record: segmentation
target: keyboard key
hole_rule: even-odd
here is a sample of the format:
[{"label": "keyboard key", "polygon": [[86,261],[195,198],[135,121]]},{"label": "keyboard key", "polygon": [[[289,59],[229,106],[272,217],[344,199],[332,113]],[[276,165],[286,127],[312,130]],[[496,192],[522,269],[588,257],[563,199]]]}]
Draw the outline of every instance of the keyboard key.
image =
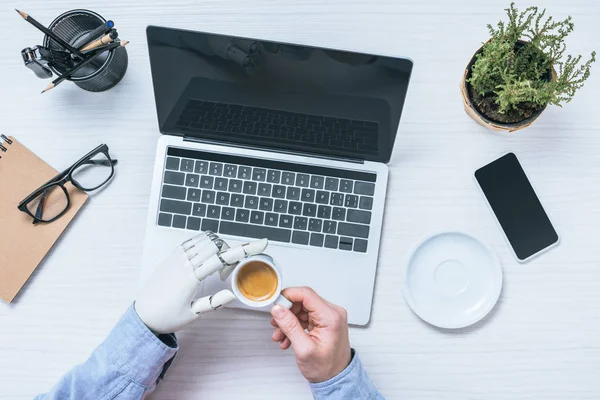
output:
[{"label": "keyboard key", "polygon": [[315,191],[312,189],[302,189],[301,200],[305,202],[314,202],[315,200]]},{"label": "keyboard key", "polygon": [[345,218],[346,210],[342,208],[338,207],[334,207],[332,213],[332,219],[339,221],[345,221]]},{"label": "keyboard key", "polygon": [[221,176],[223,171],[223,165],[222,163],[212,162],[210,164],[209,170],[209,174],[215,176]]},{"label": "keyboard key", "polygon": [[343,250],[352,251],[353,247],[353,239],[351,238],[345,237],[341,237],[339,243],[339,249]]},{"label": "keyboard key", "polygon": [[258,195],[260,196],[267,197],[271,196],[271,185],[267,183],[259,183],[258,188]]},{"label": "keyboard key", "polygon": [[339,237],[332,235],[326,235],[325,240],[325,247],[328,248],[333,249],[337,249],[338,247],[338,245]]},{"label": "keyboard key", "polygon": [[242,191],[243,184],[241,180],[238,180],[232,179],[230,180],[229,181],[229,191],[233,193],[241,193]]},{"label": "keyboard key", "polygon": [[257,183],[255,182],[249,181],[245,181],[243,185],[243,192],[244,194],[248,194],[255,195],[257,190]]},{"label": "keyboard key", "polygon": [[204,190],[203,189],[202,194],[201,202],[205,203],[212,204],[215,202],[215,192],[210,190]]},{"label": "keyboard key", "polygon": [[200,179],[200,188],[207,189],[211,189],[213,188],[214,178],[210,176],[202,176]]},{"label": "keyboard key", "polygon": [[266,213],[265,218],[265,225],[272,226],[277,226],[278,224],[278,218],[279,220],[278,214],[270,213]]},{"label": "keyboard key", "polygon": [[319,205],[317,211],[317,216],[322,219],[330,219],[331,217],[331,207],[329,206]]},{"label": "keyboard key", "polygon": [[306,216],[312,217],[316,216],[317,207],[315,204],[305,203],[303,207],[303,215]]},{"label": "keyboard key", "polygon": [[221,221],[219,233],[259,239],[266,238],[271,241],[290,243],[291,232],[290,230],[271,227],[246,224],[242,224],[226,221]]},{"label": "keyboard key", "polygon": [[306,230],[308,225],[308,219],[309,218],[296,216],[294,219],[294,229],[301,230]]},{"label": "keyboard key", "polygon": [[362,209],[367,210],[371,210],[373,205],[373,199],[374,198],[370,197],[361,196],[359,202],[359,208]]},{"label": "keyboard key", "polygon": [[267,174],[267,182],[272,183],[279,183],[280,181],[281,172],[279,171],[273,170],[269,170]]},{"label": "keyboard key", "polygon": [[295,185],[301,187],[308,187],[309,185],[309,180],[310,178],[308,174],[300,174],[300,173],[296,175],[296,178]]},{"label": "keyboard key", "polygon": [[231,198],[230,205],[233,207],[238,207],[236,208],[243,207],[244,201],[244,196],[240,194],[231,194]]},{"label": "keyboard key", "polygon": [[206,218],[202,220],[202,225],[201,230],[203,231],[218,232],[219,222],[218,220],[212,219],[206,219]]},{"label": "keyboard key", "polygon": [[309,234],[308,232],[294,231],[292,237],[292,243],[299,244],[307,245],[309,242]]},{"label": "keyboard key", "polygon": [[200,217],[204,217],[206,212],[206,204],[196,203],[193,206],[192,210],[192,214],[195,216]]},{"label": "keyboard key", "polygon": [[322,229],[323,233],[332,234],[336,234],[337,222],[328,220],[323,222],[323,226]]},{"label": "keyboard key", "polygon": [[214,188],[215,190],[226,191],[228,187],[228,180],[225,178],[216,178],[214,182]]},{"label": "keyboard key", "polygon": [[177,186],[163,185],[162,192],[161,196],[165,198],[184,200],[185,200],[186,196],[186,188],[182,186]]},{"label": "keyboard key", "polygon": [[251,167],[239,166],[238,168],[238,172],[237,177],[240,179],[244,179],[246,180],[251,179],[252,168]]},{"label": "keyboard key", "polygon": [[273,207],[273,202],[274,200],[270,198],[266,198],[262,197],[259,202],[259,209],[263,211],[272,211]]},{"label": "keyboard key", "polygon": [[354,187],[354,193],[356,194],[373,196],[374,194],[375,185],[373,183],[367,182],[356,181]]},{"label": "keyboard key", "polygon": [[314,189],[323,189],[324,187],[324,182],[325,178],[321,176],[312,176],[311,179],[310,183],[310,187]]},{"label": "keyboard key", "polygon": [[293,217],[289,215],[281,215],[279,219],[279,226],[283,228],[291,228],[293,224]]},{"label": "keyboard key", "polygon": [[174,215],[173,218],[172,226],[176,228],[185,229],[186,225],[186,217],[181,215]]},{"label": "keyboard key", "polygon": [[369,226],[365,225],[361,225],[342,222],[338,223],[338,229],[337,234],[342,235],[355,237],[362,238],[368,238],[369,234]]},{"label": "keyboard key", "polygon": [[312,246],[319,247],[323,247],[324,239],[324,235],[319,233],[312,233],[310,236],[310,245]]},{"label": "keyboard key", "polygon": [[254,168],[253,171],[252,176],[252,180],[257,181],[265,181],[266,177],[266,170],[262,168]]},{"label": "keyboard key", "polygon": [[283,172],[282,175],[281,183],[287,185],[294,185],[295,179],[295,174],[291,172]]},{"label": "keyboard key", "polygon": [[221,218],[222,220],[226,220],[233,221],[235,217],[235,209],[230,207],[223,207],[221,211]]},{"label": "keyboard key", "polygon": [[340,188],[338,189],[342,192],[347,193],[352,193],[353,185],[353,181],[344,179],[342,179],[340,183]]},{"label": "keyboard key", "polygon": [[163,213],[159,213],[158,221],[158,225],[160,226],[169,227],[171,226],[172,219],[172,215],[170,214]]},{"label": "keyboard key", "polygon": [[258,209],[258,204],[259,200],[258,197],[254,196],[246,196],[245,203],[245,208],[251,209],[255,210]]},{"label": "keyboard key", "polygon": [[287,190],[286,199],[291,200],[299,200],[300,198],[300,194],[301,190],[299,188],[295,187],[288,187]]},{"label": "keyboard key", "polygon": [[347,221],[349,222],[353,222],[366,224],[370,224],[371,220],[371,212],[367,211],[355,210],[352,209],[347,211]]},{"label": "keyboard key", "polygon": [[289,203],[288,212],[290,214],[297,215],[301,215],[302,211],[302,203],[298,202],[293,202],[293,201]]},{"label": "keyboard key", "polygon": [[367,240],[361,239],[355,239],[354,242],[354,250],[355,252],[359,252],[366,253],[368,244]]},{"label": "keyboard key", "polygon": [[280,199],[284,199],[285,198],[286,190],[285,186],[278,185],[274,185],[272,189],[272,197]]},{"label": "keyboard key", "polygon": [[230,198],[230,194],[225,192],[218,192],[216,196],[216,204],[223,205],[229,205]]},{"label": "keyboard key", "polygon": [[354,208],[358,207],[358,196],[354,195],[347,194],[345,197],[345,204],[344,202],[345,207],[350,208]]},{"label": "keyboard key", "polygon": [[194,172],[198,174],[204,174],[208,173],[208,162],[204,161],[196,161],[195,164]]},{"label": "keyboard key", "polygon": [[186,177],[185,186],[192,187],[198,187],[199,175],[193,174],[186,174]]},{"label": "keyboard key", "polygon": [[191,213],[192,203],[174,200],[162,199],[160,203],[160,211],[178,214],[188,215]]},{"label": "keyboard key", "polygon": [[219,206],[213,205],[209,205],[207,209],[207,213],[206,217],[208,218],[219,219],[221,214],[221,207]]},{"label": "keyboard key", "polygon": [[194,170],[195,161],[194,160],[186,159],[182,159],[181,162],[180,167],[180,171],[187,172],[193,172]]},{"label": "keyboard key", "polygon": [[164,183],[178,185],[183,185],[185,180],[185,174],[177,172],[169,171],[165,171],[164,178]]},{"label": "keyboard key", "polygon": [[201,220],[200,218],[188,217],[187,220],[187,226],[186,226],[188,230],[194,230],[199,231],[201,226]]},{"label": "keyboard key", "polygon": [[250,219],[250,223],[261,225],[263,224],[264,220],[264,213],[260,211],[252,211],[251,214]]},{"label": "keyboard key", "polygon": [[339,179],[337,178],[331,178],[327,177],[325,181],[325,189],[329,191],[338,191]]},{"label": "keyboard key", "polygon": [[[166,169],[169,170],[175,170],[175,171],[179,170],[179,165],[180,161],[179,158],[173,157],[167,157],[166,164]],[[169,221],[169,225],[170,227],[170,223]]]},{"label": "keyboard key", "polygon": [[319,191],[316,192],[316,202],[319,204],[329,204],[329,200],[330,196],[329,192],[319,190]]},{"label": "keyboard key", "polygon": [[308,230],[312,232],[321,232],[323,221],[319,219],[311,218],[309,222],[309,225]]},{"label": "keyboard key", "polygon": [[334,206],[343,206],[344,202],[344,195],[340,193],[332,193],[331,197],[331,201],[330,204]]},{"label": "keyboard key", "polygon": [[248,210],[242,209],[238,209],[236,212],[236,216],[235,220],[239,222],[247,222],[249,221],[250,211]]},{"label": "keyboard key", "polygon": [[225,164],[223,172],[223,176],[231,178],[235,178],[237,173],[237,165]]},{"label": "keyboard key", "polygon": [[287,212],[288,206],[288,202],[285,200],[281,200],[277,199],[279,200],[275,200],[274,205],[274,211],[281,213],[283,213]]},{"label": "keyboard key", "polygon": [[190,201],[195,202],[199,202],[201,198],[201,190],[199,189],[195,189],[189,188],[187,194],[187,200]]}]

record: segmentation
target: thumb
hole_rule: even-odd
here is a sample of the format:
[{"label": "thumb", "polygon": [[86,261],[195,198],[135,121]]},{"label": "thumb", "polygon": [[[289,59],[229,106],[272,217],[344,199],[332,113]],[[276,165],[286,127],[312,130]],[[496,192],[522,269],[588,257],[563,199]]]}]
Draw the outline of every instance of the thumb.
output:
[{"label": "thumb", "polygon": [[304,348],[306,349],[313,345],[312,341],[305,332],[298,319],[291,311],[280,305],[276,305],[271,309],[271,313],[278,326],[289,339],[296,351],[299,348]]}]

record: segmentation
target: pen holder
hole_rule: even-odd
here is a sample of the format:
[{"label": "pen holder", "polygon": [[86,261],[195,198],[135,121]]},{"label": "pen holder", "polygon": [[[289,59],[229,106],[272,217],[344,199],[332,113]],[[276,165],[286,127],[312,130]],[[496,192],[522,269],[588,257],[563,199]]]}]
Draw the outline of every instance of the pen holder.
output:
[{"label": "pen holder", "polygon": [[[109,90],[121,81],[125,74],[128,66],[128,57],[127,50],[122,46],[107,52],[102,53],[87,65],[73,75],[70,80],[82,89],[93,92],[99,92]],[[98,14],[88,10],[79,9],[66,12],[58,17],[50,24],[49,29],[75,48],[83,47],[86,34],[107,21]],[[52,50],[59,51],[64,49],[52,39],[45,35],[44,46]],[[61,75],[67,70],[52,64],[51,68],[56,75]]]}]

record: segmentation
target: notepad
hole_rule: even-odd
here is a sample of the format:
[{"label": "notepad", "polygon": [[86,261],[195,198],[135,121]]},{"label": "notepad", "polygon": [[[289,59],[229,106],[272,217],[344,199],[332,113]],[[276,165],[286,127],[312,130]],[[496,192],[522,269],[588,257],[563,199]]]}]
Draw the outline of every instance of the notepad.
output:
[{"label": "notepad", "polygon": [[41,262],[87,199],[87,194],[77,189],[69,183],[64,186],[70,195],[71,203],[69,210],[56,221],[49,223],[42,223],[34,225],[32,217],[18,210],[17,205],[32,192],[59,173],[12,137],[0,138],[0,298],[8,303],[12,302],[31,275]]}]

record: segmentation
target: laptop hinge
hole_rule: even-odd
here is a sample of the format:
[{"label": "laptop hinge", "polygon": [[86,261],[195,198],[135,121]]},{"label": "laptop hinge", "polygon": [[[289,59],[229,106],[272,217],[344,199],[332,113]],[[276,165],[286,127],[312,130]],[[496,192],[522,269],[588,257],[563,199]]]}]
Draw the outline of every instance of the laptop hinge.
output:
[{"label": "laptop hinge", "polygon": [[206,139],[202,139],[194,137],[184,136],[184,141],[190,142],[210,144],[231,147],[262,151],[269,151],[284,154],[302,156],[306,157],[307,156],[315,158],[338,161],[349,162],[359,164],[364,164],[364,160],[349,157],[333,156],[301,152],[297,152],[290,150],[277,149],[240,144],[230,143],[225,143]]}]

